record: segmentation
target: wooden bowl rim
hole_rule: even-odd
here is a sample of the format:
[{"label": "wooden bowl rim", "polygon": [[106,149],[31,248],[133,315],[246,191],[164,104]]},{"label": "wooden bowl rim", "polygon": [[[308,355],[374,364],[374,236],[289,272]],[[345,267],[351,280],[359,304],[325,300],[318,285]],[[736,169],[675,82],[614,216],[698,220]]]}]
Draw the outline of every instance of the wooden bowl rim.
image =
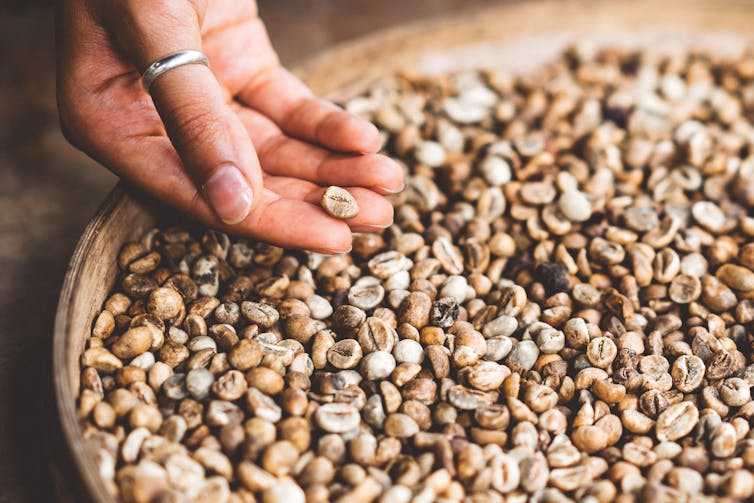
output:
[{"label": "wooden bowl rim", "polygon": [[[475,9],[463,15],[453,15],[418,21],[379,31],[334,45],[295,67],[293,71],[305,80],[320,94],[337,99],[361,90],[375,79],[390,74],[414,58],[431,54],[434,47],[427,35],[434,34],[449,37],[449,46],[455,49],[473,45],[479,41],[468,38],[472,30],[486,27],[478,33],[481,40],[501,40],[485,25],[485,18],[504,15],[521,18],[532,12],[542,13],[543,9],[553,9],[590,14],[595,8],[617,12],[638,11],[655,3],[649,0],[535,0]],[[98,236],[118,209],[128,204],[134,204],[153,212],[122,182],[117,182],[86,227],[75,248],[65,276],[56,312],[53,336],[53,383],[57,413],[64,439],[63,444],[72,458],[76,474],[87,492],[82,496],[103,502],[114,502],[99,476],[95,461],[86,450],[76,411],[77,394],[71,391],[71,376],[67,375],[68,341],[73,307],[83,267]],[[712,0],[670,0],[659,3],[661,8],[671,11],[682,9],[690,10],[701,16],[710,9],[736,9],[754,13],[754,4],[739,0],[727,0],[719,2]],[[341,62],[383,54],[387,51],[396,51],[396,62],[393,66],[375,68],[363,73],[344,72],[342,76],[333,76],[330,70]],[[746,27],[744,20],[736,20],[733,15],[726,15],[724,28],[743,33]],[[518,39],[522,35],[516,31],[507,40]],[[402,51],[403,46],[410,46],[412,51]],[[697,19],[696,26],[704,25]]]},{"label": "wooden bowl rim", "polygon": [[87,225],[75,248],[69,263],[61,291],[54,324],[53,349],[53,382],[57,411],[64,440],[64,445],[75,466],[75,471],[87,492],[87,496],[93,497],[95,501],[114,501],[107,491],[99,475],[95,462],[86,450],[76,408],[77,397],[71,390],[69,380],[71,376],[67,375],[68,343],[74,300],[82,274],[82,269],[97,236],[118,206],[125,204],[130,195],[124,182],[118,182],[114,188],[110,191],[92,219]]}]

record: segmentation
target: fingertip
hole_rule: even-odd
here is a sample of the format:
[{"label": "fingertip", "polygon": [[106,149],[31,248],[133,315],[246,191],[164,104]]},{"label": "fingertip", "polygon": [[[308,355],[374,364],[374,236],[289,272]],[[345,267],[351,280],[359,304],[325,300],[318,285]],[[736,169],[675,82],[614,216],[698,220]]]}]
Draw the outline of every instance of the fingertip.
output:
[{"label": "fingertip", "polygon": [[347,189],[357,199],[360,209],[359,215],[347,221],[351,228],[367,225],[374,228],[383,229],[392,224],[394,220],[394,209],[392,204],[381,195],[369,189],[365,189],[360,187],[352,187]]},{"label": "fingertip", "polygon": [[293,199],[272,191],[276,190],[272,185],[271,190],[266,188],[264,192],[267,203],[243,223],[242,230],[255,237],[281,247],[311,250],[329,254],[345,253],[350,251],[352,238],[350,228],[346,222],[330,217],[317,205],[298,199]]},{"label": "fingertip", "polygon": [[326,248],[314,248],[310,250],[314,252],[326,255],[338,255],[350,253],[352,249],[351,244],[346,248],[332,248],[334,249]]},{"label": "fingertip", "polygon": [[351,227],[351,232],[366,233],[379,233],[383,231],[388,226],[376,225],[355,225]]},{"label": "fingertip", "polygon": [[258,207],[261,203],[264,197],[265,190],[264,189],[263,181],[261,180],[261,176],[247,176],[246,178],[253,195],[253,203],[252,208]]},{"label": "fingertip", "polygon": [[404,175],[403,170],[399,164],[391,158],[385,155],[379,154],[374,154],[375,160],[373,161],[376,165],[374,170],[377,178],[374,187],[377,191],[383,194],[395,194],[401,192],[404,188]]}]

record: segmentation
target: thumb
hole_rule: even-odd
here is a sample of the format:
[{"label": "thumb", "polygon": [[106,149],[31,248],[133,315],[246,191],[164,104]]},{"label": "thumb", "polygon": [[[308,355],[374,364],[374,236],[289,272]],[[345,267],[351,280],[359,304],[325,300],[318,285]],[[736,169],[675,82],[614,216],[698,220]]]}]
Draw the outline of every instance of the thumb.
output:
[{"label": "thumb", "polygon": [[[210,70],[205,65],[191,64],[171,69],[155,79],[149,90],[156,109],[162,119],[165,129],[187,172],[219,218],[227,224],[239,223],[249,214],[255,203],[261,200],[262,188],[262,174],[253,145],[241,121],[228,105],[225,93]],[[158,2],[108,2],[110,10],[104,16],[113,22],[107,23],[116,42],[142,73],[154,61],[183,50],[201,50],[201,11],[191,2],[184,0]]]}]

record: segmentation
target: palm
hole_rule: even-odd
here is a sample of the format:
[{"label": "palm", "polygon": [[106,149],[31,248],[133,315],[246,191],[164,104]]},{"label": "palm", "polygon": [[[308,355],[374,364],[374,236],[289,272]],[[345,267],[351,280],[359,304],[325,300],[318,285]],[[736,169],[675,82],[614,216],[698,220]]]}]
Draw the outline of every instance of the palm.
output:
[{"label": "palm", "polygon": [[[334,184],[350,186],[363,211],[348,224],[355,230],[376,230],[392,221],[392,207],[378,194],[396,190],[401,184],[401,171],[381,156],[373,154],[356,157],[333,152],[354,150],[350,146],[358,143],[342,119],[322,110],[310,99],[300,100],[304,87],[281,67],[253,3],[234,0],[216,0],[207,7],[201,23],[202,48],[209,58],[212,71],[224,92],[229,114],[236,114],[254,144],[263,171],[265,194],[264,202],[234,230],[287,246],[317,247],[334,233],[344,237],[345,224],[327,217],[315,203],[322,185]],[[182,165],[150,96],[141,87],[138,71],[115,48],[105,30],[89,30],[83,42],[90,50],[77,53],[71,76],[75,95],[71,101],[78,107],[73,116],[80,117],[89,133],[77,140],[89,153],[122,177],[211,225],[221,227]],[[63,102],[61,113],[66,116]]]}]

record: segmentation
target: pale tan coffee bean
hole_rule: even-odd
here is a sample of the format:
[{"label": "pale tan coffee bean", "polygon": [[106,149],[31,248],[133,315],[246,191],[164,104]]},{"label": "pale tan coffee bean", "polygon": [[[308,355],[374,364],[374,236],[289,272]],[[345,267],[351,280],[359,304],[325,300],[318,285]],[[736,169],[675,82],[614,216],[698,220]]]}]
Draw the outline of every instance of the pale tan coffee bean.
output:
[{"label": "pale tan coffee bean", "polygon": [[697,277],[685,275],[679,275],[672,279],[669,289],[669,295],[672,300],[679,304],[688,304],[696,300],[701,296],[702,290],[701,282]]},{"label": "pale tan coffee bean", "polygon": [[339,219],[350,219],[356,217],[359,212],[359,208],[358,204],[352,195],[345,189],[335,186],[330,186],[325,191],[321,199],[321,207],[330,215]]},{"label": "pale tan coffee bean", "polygon": [[674,362],[671,374],[674,384],[678,390],[684,393],[690,393],[700,387],[703,381],[705,373],[705,365],[700,357],[693,355],[682,355]]},{"label": "pale tan coffee bean", "polygon": [[[351,253],[334,256],[291,250],[199,228],[153,229],[122,247],[115,260],[121,273],[116,289],[99,308],[83,346],[77,414],[102,480],[115,499],[127,501],[178,500],[286,503],[309,501],[581,501],[592,503],[722,498],[748,500],[754,494],[751,387],[754,381],[748,332],[754,319],[754,219],[745,213],[754,205],[754,155],[750,155],[744,118],[753,99],[754,59],[702,54],[654,57],[637,52],[575,46],[555,64],[521,77],[484,69],[428,78],[410,70],[345,104],[348,109],[378,125],[385,152],[403,165],[406,189],[389,197],[395,210],[395,221],[381,233],[357,233]],[[322,203],[342,219],[355,216],[351,193],[331,186]]]},{"label": "pale tan coffee bean", "polygon": [[747,292],[754,290],[754,272],[743,267],[733,264],[724,264],[716,271],[716,277],[726,285],[736,290]]},{"label": "pale tan coffee bean", "polygon": [[662,412],[658,417],[655,429],[658,440],[663,441],[674,441],[684,437],[690,433],[699,421],[699,411],[691,402],[680,402],[669,407]]},{"label": "pale tan coffee bean", "polygon": [[394,413],[387,416],[384,426],[385,433],[391,436],[402,438],[407,438],[416,434],[419,430],[419,428],[415,421],[409,416],[405,414]]},{"label": "pale tan coffee bean", "polygon": [[151,347],[153,340],[153,335],[151,329],[145,326],[141,326],[129,330],[125,333],[113,344],[112,349],[113,354],[118,357],[124,359],[128,359],[144,353]]},{"label": "pale tan coffee bean", "polygon": [[359,426],[360,416],[358,411],[354,406],[344,403],[321,404],[317,409],[315,415],[315,419],[319,427],[325,431],[331,433],[343,433],[352,430]]}]

